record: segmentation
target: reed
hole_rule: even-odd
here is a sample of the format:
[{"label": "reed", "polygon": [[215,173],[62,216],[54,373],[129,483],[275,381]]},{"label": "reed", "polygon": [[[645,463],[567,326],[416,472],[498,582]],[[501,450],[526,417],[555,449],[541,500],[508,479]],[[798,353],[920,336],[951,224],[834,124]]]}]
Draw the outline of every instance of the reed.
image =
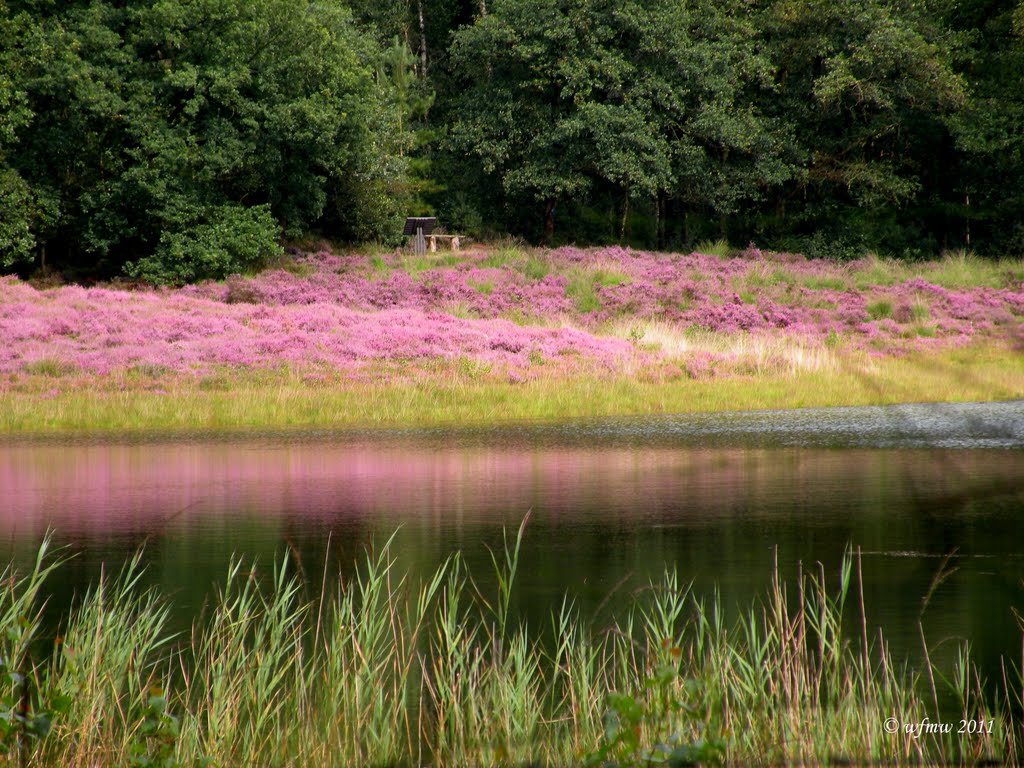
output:
[{"label": "reed", "polygon": [[[44,542],[33,570],[22,577],[7,568],[0,592],[0,658],[6,671],[0,687],[0,765],[248,766],[585,765],[645,766],[659,762],[823,765],[840,761],[905,764],[972,763],[987,760],[1020,765],[1021,669],[1008,661],[999,693],[985,693],[966,644],[950,671],[919,664],[917,673],[890,654],[883,638],[867,632],[857,554],[849,552],[834,585],[819,567],[796,574],[792,582],[773,572],[764,596],[735,621],[726,622],[717,597],[698,596],[672,569],[640,593],[609,627],[591,626],[566,601],[552,614],[550,631],[517,622],[510,609],[524,525],[495,557],[497,593],[482,594],[456,554],[422,582],[401,574],[387,542],[360,565],[356,575],[310,601],[283,563],[268,574],[235,560],[209,611],[183,636],[168,632],[168,601],[139,587],[139,559],[93,587],[63,619],[63,641],[46,645],[39,603],[48,575],[61,566]],[[903,725],[933,722],[984,722],[973,733],[909,733]],[[895,716],[901,725],[895,734],[886,731],[885,721]]]}]

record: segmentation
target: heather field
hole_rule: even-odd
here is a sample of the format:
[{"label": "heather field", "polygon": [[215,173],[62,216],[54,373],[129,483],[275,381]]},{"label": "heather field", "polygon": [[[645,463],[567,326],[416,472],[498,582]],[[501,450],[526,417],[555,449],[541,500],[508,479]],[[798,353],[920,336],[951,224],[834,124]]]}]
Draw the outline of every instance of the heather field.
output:
[{"label": "heather field", "polygon": [[38,287],[9,276],[0,281],[0,429],[11,433],[79,429],[164,429],[366,425],[605,415],[609,414],[915,401],[1013,398],[1024,395],[1024,263],[954,255],[929,263],[903,263],[874,258],[840,264],[749,249],[732,253],[719,243],[690,254],[651,253],[618,248],[535,250],[508,245],[417,257],[402,253],[298,254],[260,274],[174,289],[65,285]]}]

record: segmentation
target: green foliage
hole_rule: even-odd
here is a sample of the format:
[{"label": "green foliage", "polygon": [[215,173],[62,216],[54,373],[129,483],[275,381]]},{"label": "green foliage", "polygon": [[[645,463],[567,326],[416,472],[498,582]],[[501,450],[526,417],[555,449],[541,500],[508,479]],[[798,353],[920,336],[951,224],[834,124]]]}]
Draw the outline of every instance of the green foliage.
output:
[{"label": "green foliage", "polygon": [[48,735],[56,719],[67,714],[71,704],[71,698],[48,689],[40,691],[35,689],[30,678],[25,674],[15,671],[4,658],[0,656],[0,755],[7,755],[13,752],[28,754]]},{"label": "green foliage", "polygon": [[509,197],[544,202],[549,215],[557,201],[586,195],[599,184],[610,184],[629,200],[673,191],[691,203],[727,213],[745,198],[756,197],[761,186],[790,176],[777,126],[766,121],[743,96],[746,89],[768,77],[771,67],[758,52],[742,8],[710,2],[666,5],[635,0],[553,4],[539,0],[498,1],[473,26],[457,31],[452,48],[452,62],[466,84],[458,99],[452,138],[454,146],[478,159],[483,174],[493,176]]},{"label": "green foliage", "polygon": [[[678,717],[698,723],[704,715],[695,704],[700,698],[701,684],[695,680],[680,680],[676,663],[662,662],[653,675],[644,680],[646,692],[635,697],[627,694],[613,693],[608,696],[608,708],[605,713],[602,745],[586,757],[583,765],[607,768],[644,768],[655,765],[674,767],[723,764],[725,743],[719,739],[687,741],[679,731],[673,731],[674,722]],[[643,734],[652,734],[654,743],[645,744]],[[668,650],[678,655],[680,648],[674,647]]]},{"label": "green foliage", "polygon": [[394,244],[404,215],[436,213],[447,230],[482,238],[513,234],[566,240],[680,247],[716,238],[846,261],[875,251],[912,258],[959,246],[992,256],[1024,255],[1024,5],[1010,0],[856,0],[692,0],[669,3],[652,0],[344,0],[172,0],[53,2],[0,0],[0,270],[54,265],[91,278],[129,272],[147,280],[176,283],[255,267],[273,230],[294,239],[312,231],[337,240]]},{"label": "green foliage", "polygon": [[1024,229],[1019,214],[1024,202],[1024,76],[1024,6],[992,0],[976,0],[950,14],[954,22],[973,43],[959,65],[971,82],[966,108],[950,121],[956,148],[957,197],[951,202],[950,209],[960,221],[960,237],[953,243],[969,248],[984,244],[989,253],[1001,256],[1024,256]]},{"label": "green foliage", "polygon": [[31,189],[18,172],[9,166],[6,155],[16,140],[18,132],[30,122],[32,115],[26,104],[26,94],[22,86],[25,66],[31,59],[29,54],[19,42],[25,38],[25,18],[11,16],[5,2],[0,0],[0,269],[9,269],[17,263],[31,260],[34,252],[35,240],[32,231],[32,221],[35,204]]},{"label": "green foliage", "polygon": [[31,213],[33,202],[29,187],[15,170],[0,168],[0,268],[10,268],[19,262],[30,261],[34,253],[35,239],[32,233]]},{"label": "green foliage", "polygon": [[168,712],[168,705],[163,690],[156,688],[149,692],[143,712],[143,719],[136,732],[135,740],[130,750],[130,768],[179,768],[180,764],[175,757],[175,749],[180,733],[179,720]]},{"label": "green foliage", "polygon": [[129,275],[156,284],[181,284],[205,278],[222,279],[231,274],[253,271],[281,252],[277,239],[276,225],[266,206],[250,208],[228,205],[205,211],[205,219],[182,231],[164,233],[154,254],[127,265],[126,270]]},{"label": "green foliage", "polygon": [[[21,39],[13,51],[31,47],[35,53],[18,71],[19,120],[0,120],[0,136],[7,136],[6,160],[49,215],[36,215],[23,191],[9,204],[7,193],[0,205],[28,211],[0,233],[7,250],[22,260],[35,244],[63,254],[64,263],[114,273],[127,263],[135,276],[162,281],[193,280],[244,268],[271,254],[266,242],[281,228],[293,237],[326,218],[348,222],[351,235],[366,238],[390,230],[389,203],[404,167],[399,151],[405,140],[391,81],[375,77],[377,52],[340,6],[293,0],[155,0],[129,5],[97,0],[89,3],[49,6],[15,3]],[[0,80],[0,106],[9,90]]]},{"label": "green foliage", "polygon": [[0,576],[0,646],[0,755],[18,754],[22,765],[38,743],[48,735],[55,719],[66,714],[70,710],[71,699],[49,685],[50,679],[44,670],[41,675],[31,660],[32,648],[39,634],[41,610],[37,602],[46,577],[61,564],[49,557],[50,544],[48,536],[40,546],[31,574],[20,577],[8,566]]},{"label": "green foliage", "polygon": [[852,261],[864,257],[868,250],[866,232],[838,232],[831,227],[823,229],[817,229],[812,235],[804,237],[783,238],[781,243],[785,250],[804,254],[809,258],[836,261]]},{"label": "green foliage", "polygon": [[915,134],[906,132],[915,113],[923,118],[958,108],[965,98],[964,81],[951,70],[951,47],[956,43],[930,20],[915,13],[910,6],[872,1],[839,5],[821,0],[779,0],[772,4],[765,31],[775,40],[775,59],[781,70],[781,98],[811,158],[806,181],[811,184],[842,184],[864,205],[904,200],[916,191],[918,183],[906,163],[914,156],[906,151]]}]

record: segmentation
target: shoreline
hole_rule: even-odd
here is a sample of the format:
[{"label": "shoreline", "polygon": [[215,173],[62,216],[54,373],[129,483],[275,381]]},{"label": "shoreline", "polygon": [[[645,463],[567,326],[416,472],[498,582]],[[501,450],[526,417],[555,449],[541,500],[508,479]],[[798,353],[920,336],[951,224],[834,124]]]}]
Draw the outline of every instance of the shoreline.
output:
[{"label": "shoreline", "polygon": [[838,368],[704,378],[634,378],[619,374],[589,377],[544,377],[519,382],[497,376],[478,377],[455,366],[437,367],[420,379],[359,382],[315,379],[298,371],[240,371],[211,378],[175,378],[158,382],[131,380],[117,376],[84,378],[72,382],[40,375],[21,382],[18,389],[0,392],[0,439],[57,436],[170,436],[201,433],[245,434],[259,431],[364,430],[563,422],[598,418],[940,402],[1005,401],[1024,397],[1024,357],[1014,349],[985,345],[938,352],[919,352],[900,357],[844,356]]}]

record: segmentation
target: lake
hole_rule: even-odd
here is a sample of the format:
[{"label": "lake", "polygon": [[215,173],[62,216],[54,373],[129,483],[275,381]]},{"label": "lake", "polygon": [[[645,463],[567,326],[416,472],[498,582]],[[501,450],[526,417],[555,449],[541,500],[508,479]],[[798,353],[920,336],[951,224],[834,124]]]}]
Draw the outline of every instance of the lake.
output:
[{"label": "lake", "polygon": [[873,634],[881,627],[896,656],[920,658],[920,622],[935,662],[952,666],[958,640],[970,639],[975,659],[990,678],[998,674],[1001,654],[1020,662],[1021,632],[1013,609],[1024,611],[1024,400],[1006,403],[850,408],[607,420],[572,424],[340,433],[283,433],[57,440],[5,438],[0,444],[0,556],[27,566],[48,528],[74,558],[50,582],[49,616],[55,617],[104,570],[116,570],[142,546],[147,580],[171,599],[179,627],[187,626],[215,592],[233,556],[257,558],[268,566],[285,558],[314,596],[325,578],[350,577],[356,560],[394,535],[393,552],[402,571],[425,575],[455,551],[461,552],[483,592],[494,589],[492,557],[529,512],[513,606],[519,619],[542,628],[567,595],[599,630],[629,594],[671,567],[709,598],[717,591],[725,611],[734,616],[767,591],[776,562],[782,576],[794,583],[801,569],[821,569],[834,588],[845,549],[860,550],[867,620]]}]

